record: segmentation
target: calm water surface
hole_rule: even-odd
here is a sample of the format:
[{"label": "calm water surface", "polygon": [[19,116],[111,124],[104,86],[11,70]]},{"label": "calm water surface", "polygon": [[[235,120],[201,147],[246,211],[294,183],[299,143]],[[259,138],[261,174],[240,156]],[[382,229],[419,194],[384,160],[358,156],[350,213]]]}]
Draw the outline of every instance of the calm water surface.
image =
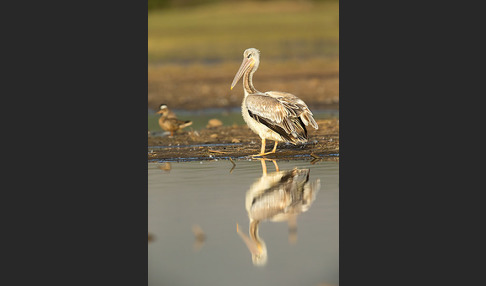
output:
[{"label": "calm water surface", "polygon": [[[261,161],[235,161],[236,167],[229,160],[171,163],[171,170],[164,170],[160,168],[164,163],[148,163],[148,228],[150,239],[148,245],[148,285],[339,285],[339,184],[339,164],[335,162],[319,162],[313,165],[308,161],[277,161],[279,173],[272,161],[266,161],[267,174],[263,176],[263,167]],[[204,232],[204,238],[197,239],[195,233]]]}]

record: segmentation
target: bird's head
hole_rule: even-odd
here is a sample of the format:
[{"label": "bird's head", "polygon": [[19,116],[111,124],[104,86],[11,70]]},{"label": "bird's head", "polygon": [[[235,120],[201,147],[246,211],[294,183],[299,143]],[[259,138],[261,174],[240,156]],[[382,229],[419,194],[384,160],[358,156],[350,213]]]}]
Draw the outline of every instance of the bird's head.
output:
[{"label": "bird's head", "polygon": [[168,112],[168,108],[166,104],[161,104],[159,107],[158,111],[155,113],[159,114],[163,114],[167,112]]},{"label": "bird's head", "polygon": [[231,89],[233,88],[242,76],[244,74],[249,70],[254,70],[254,71],[258,68],[260,55],[260,51],[257,49],[253,48],[249,48],[244,51],[243,56],[243,61],[238,71],[235,76],[233,81],[231,85]]}]

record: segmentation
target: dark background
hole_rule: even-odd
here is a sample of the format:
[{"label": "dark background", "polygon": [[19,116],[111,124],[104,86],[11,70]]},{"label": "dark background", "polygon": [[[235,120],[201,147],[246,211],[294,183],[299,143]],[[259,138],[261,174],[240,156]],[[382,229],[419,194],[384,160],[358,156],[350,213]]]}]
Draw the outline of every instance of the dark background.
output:
[{"label": "dark background", "polygon": [[[6,279],[23,284],[28,280],[43,281],[52,285],[144,285],[147,281],[147,216],[146,97],[133,98],[130,94],[147,92],[147,2],[83,2],[83,4],[20,3],[5,8],[8,24],[4,36],[4,89],[4,111],[19,105],[28,118],[15,125],[6,120],[6,155],[15,155],[15,160],[6,160],[4,203]],[[436,3],[341,1],[340,8],[340,94],[344,95],[340,101],[340,280],[343,285],[369,284],[378,285],[468,285],[478,281],[480,251],[479,244],[482,225],[482,200],[475,197],[483,189],[478,168],[471,169],[471,159],[481,161],[473,147],[480,142],[475,134],[481,133],[481,106],[471,100],[483,96],[482,76],[470,67],[478,67],[479,30],[481,17],[465,5]],[[478,128],[474,132],[467,128],[475,124]],[[107,128],[106,121],[116,123]]]}]

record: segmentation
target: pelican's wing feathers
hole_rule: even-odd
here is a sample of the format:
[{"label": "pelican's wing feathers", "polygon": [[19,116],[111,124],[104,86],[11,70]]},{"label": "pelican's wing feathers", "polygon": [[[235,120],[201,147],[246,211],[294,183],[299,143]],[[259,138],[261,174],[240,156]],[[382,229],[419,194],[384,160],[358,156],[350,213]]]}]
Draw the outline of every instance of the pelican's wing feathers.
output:
[{"label": "pelican's wing feathers", "polygon": [[290,109],[294,110],[294,111],[302,120],[307,127],[310,124],[313,128],[318,129],[318,126],[313,117],[313,114],[308,107],[305,102],[296,96],[290,93],[277,91],[268,91],[264,93],[278,100],[285,106]]},{"label": "pelican's wing feathers", "polygon": [[303,142],[307,141],[307,131],[305,126],[310,124],[317,129],[317,125],[312,116],[312,114],[305,103],[300,99],[294,95],[288,93],[274,92],[267,92],[265,93],[257,93],[248,95],[245,100],[250,116],[257,121],[263,124],[283,137],[292,143]]}]

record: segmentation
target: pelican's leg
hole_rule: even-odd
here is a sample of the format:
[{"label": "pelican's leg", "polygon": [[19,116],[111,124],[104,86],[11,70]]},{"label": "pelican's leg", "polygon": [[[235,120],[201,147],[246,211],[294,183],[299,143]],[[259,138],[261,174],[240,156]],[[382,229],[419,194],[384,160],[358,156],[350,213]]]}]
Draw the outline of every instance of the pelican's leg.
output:
[{"label": "pelican's leg", "polygon": [[275,141],[275,144],[273,150],[269,153],[275,153],[276,152],[277,144],[278,146],[278,141]]},{"label": "pelican's leg", "polygon": [[265,152],[266,139],[264,138],[262,138],[262,142],[260,155],[263,155]]},{"label": "pelican's leg", "polygon": [[253,155],[252,155],[253,157],[257,156],[261,156],[266,155],[265,151],[266,139],[264,138],[262,138],[261,152],[259,154]]},{"label": "pelican's leg", "polygon": [[278,141],[275,141],[274,148],[273,147],[272,151],[268,152],[265,153],[265,148],[266,140],[264,137],[262,140],[262,145],[260,154],[254,155],[251,156],[262,156],[275,153],[276,152],[277,144],[278,146]]}]

